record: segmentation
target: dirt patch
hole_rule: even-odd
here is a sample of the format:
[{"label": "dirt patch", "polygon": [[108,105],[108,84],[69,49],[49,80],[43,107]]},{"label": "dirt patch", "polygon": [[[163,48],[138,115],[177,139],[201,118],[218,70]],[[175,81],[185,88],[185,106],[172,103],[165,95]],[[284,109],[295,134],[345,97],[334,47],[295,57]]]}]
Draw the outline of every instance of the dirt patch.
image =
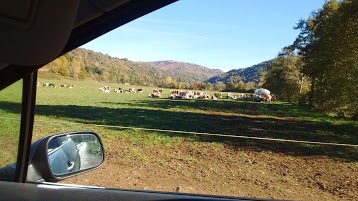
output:
[{"label": "dirt patch", "polygon": [[293,156],[288,154],[242,148],[207,142],[193,142],[185,141],[171,146],[147,145],[132,142],[122,139],[117,139],[106,144],[106,161],[102,167],[90,173],[67,179],[62,183],[69,183],[121,188],[168,191],[240,196],[262,198],[305,200],[358,200],[358,162],[346,162],[325,157]]}]

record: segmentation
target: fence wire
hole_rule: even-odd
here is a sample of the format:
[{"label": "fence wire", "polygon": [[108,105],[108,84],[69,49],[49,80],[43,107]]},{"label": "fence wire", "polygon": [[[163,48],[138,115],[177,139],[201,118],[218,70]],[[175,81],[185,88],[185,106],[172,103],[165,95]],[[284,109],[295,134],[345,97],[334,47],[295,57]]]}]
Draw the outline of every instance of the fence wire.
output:
[{"label": "fence wire", "polygon": [[[312,141],[296,140],[285,139],[273,138],[262,137],[248,136],[243,135],[225,134],[214,133],[200,132],[186,131],[170,130],[164,129],[146,128],[138,127],[111,125],[94,124],[90,123],[85,123],[69,122],[61,121],[41,120],[35,120],[35,122],[58,123],[60,124],[79,125],[110,128],[125,129],[140,130],[147,131],[164,132],[169,133],[184,134],[191,135],[212,136],[230,138],[251,139],[251,140],[272,141],[280,142],[301,143],[307,144],[322,145],[338,146],[349,147],[358,147],[358,145],[352,144],[339,143],[327,142]],[[0,119],[18,120],[19,121],[21,119],[5,117],[0,117]]]}]

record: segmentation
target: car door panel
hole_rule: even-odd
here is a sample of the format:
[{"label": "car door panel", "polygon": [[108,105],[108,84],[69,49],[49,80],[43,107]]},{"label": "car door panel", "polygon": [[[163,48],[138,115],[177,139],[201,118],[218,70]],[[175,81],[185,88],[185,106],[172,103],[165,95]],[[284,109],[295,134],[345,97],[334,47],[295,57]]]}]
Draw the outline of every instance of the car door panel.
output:
[{"label": "car door panel", "polygon": [[0,181],[0,193],[1,195],[0,200],[5,200],[9,201],[16,200],[33,201],[44,200],[61,201],[59,200],[94,201],[118,201],[122,200],[131,201],[158,200],[165,201],[188,200],[218,200],[222,201],[237,200],[261,200],[259,199],[230,197],[210,196],[193,194],[189,194],[165,192],[146,191],[122,189],[115,189],[96,187],[81,186],[46,183],[39,184],[37,183],[25,183],[3,182]]}]

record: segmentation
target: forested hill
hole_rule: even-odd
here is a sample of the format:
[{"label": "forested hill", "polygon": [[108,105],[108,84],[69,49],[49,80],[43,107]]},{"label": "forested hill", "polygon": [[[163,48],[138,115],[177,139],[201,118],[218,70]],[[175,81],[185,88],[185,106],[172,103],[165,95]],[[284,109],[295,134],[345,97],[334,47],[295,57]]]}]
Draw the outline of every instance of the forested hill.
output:
[{"label": "forested hill", "polygon": [[210,69],[206,67],[195,64],[188,63],[175,61],[155,61],[151,62],[144,62],[142,63],[147,64],[156,69],[165,73],[165,75],[174,77],[177,81],[183,82],[187,82],[191,83],[194,81],[204,81],[211,77],[220,75],[224,72],[223,71],[218,69]]},{"label": "forested hill", "polygon": [[105,54],[81,48],[78,48],[56,59],[39,70],[39,76],[45,78],[63,78],[84,79],[89,78],[100,81],[135,84],[152,86],[175,87],[187,87],[199,81],[200,82],[204,81],[212,76],[219,75],[224,72],[218,70],[214,70],[198,65],[180,62],[167,61],[147,62],[137,62],[131,61],[125,58],[118,58]]},{"label": "forested hill", "polygon": [[157,70],[145,65],[131,61],[127,59],[122,59],[110,56],[111,55],[104,54],[81,48],[78,48],[56,59],[39,70],[39,76],[50,78],[61,78],[65,77],[76,79],[84,79],[89,78],[100,81],[117,82],[139,84],[146,84],[150,83],[157,84],[159,83],[152,83],[157,79],[156,75],[158,74]]},{"label": "forested hill", "polygon": [[244,83],[255,82],[253,83],[258,83],[260,82],[260,78],[265,70],[270,66],[273,60],[269,60],[246,68],[241,69],[237,69],[231,70],[218,76],[214,76],[206,81],[214,84],[218,82],[222,82],[226,84],[229,83],[237,83],[241,81]]}]

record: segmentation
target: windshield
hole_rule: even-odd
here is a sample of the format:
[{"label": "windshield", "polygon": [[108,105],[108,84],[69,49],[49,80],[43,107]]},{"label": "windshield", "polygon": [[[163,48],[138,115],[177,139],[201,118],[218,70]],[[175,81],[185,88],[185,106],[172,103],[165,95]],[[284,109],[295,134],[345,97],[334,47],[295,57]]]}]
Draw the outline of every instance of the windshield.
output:
[{"label": "windshield", "polygon": [[62,181],[64,182],[85,185],[163,191],[212,194],[247,197],[308,200],[357,200],[358,155],[357,90],[358,84],[357,1],[348,0],[336,1],[222,1],[188,1],[183,0],[134,21],[56,59],[39,70],[34,135],[35,140],[48,134],[73,130],[96,130],[103,140],[107,158],[105,164],[98,170]]}]

